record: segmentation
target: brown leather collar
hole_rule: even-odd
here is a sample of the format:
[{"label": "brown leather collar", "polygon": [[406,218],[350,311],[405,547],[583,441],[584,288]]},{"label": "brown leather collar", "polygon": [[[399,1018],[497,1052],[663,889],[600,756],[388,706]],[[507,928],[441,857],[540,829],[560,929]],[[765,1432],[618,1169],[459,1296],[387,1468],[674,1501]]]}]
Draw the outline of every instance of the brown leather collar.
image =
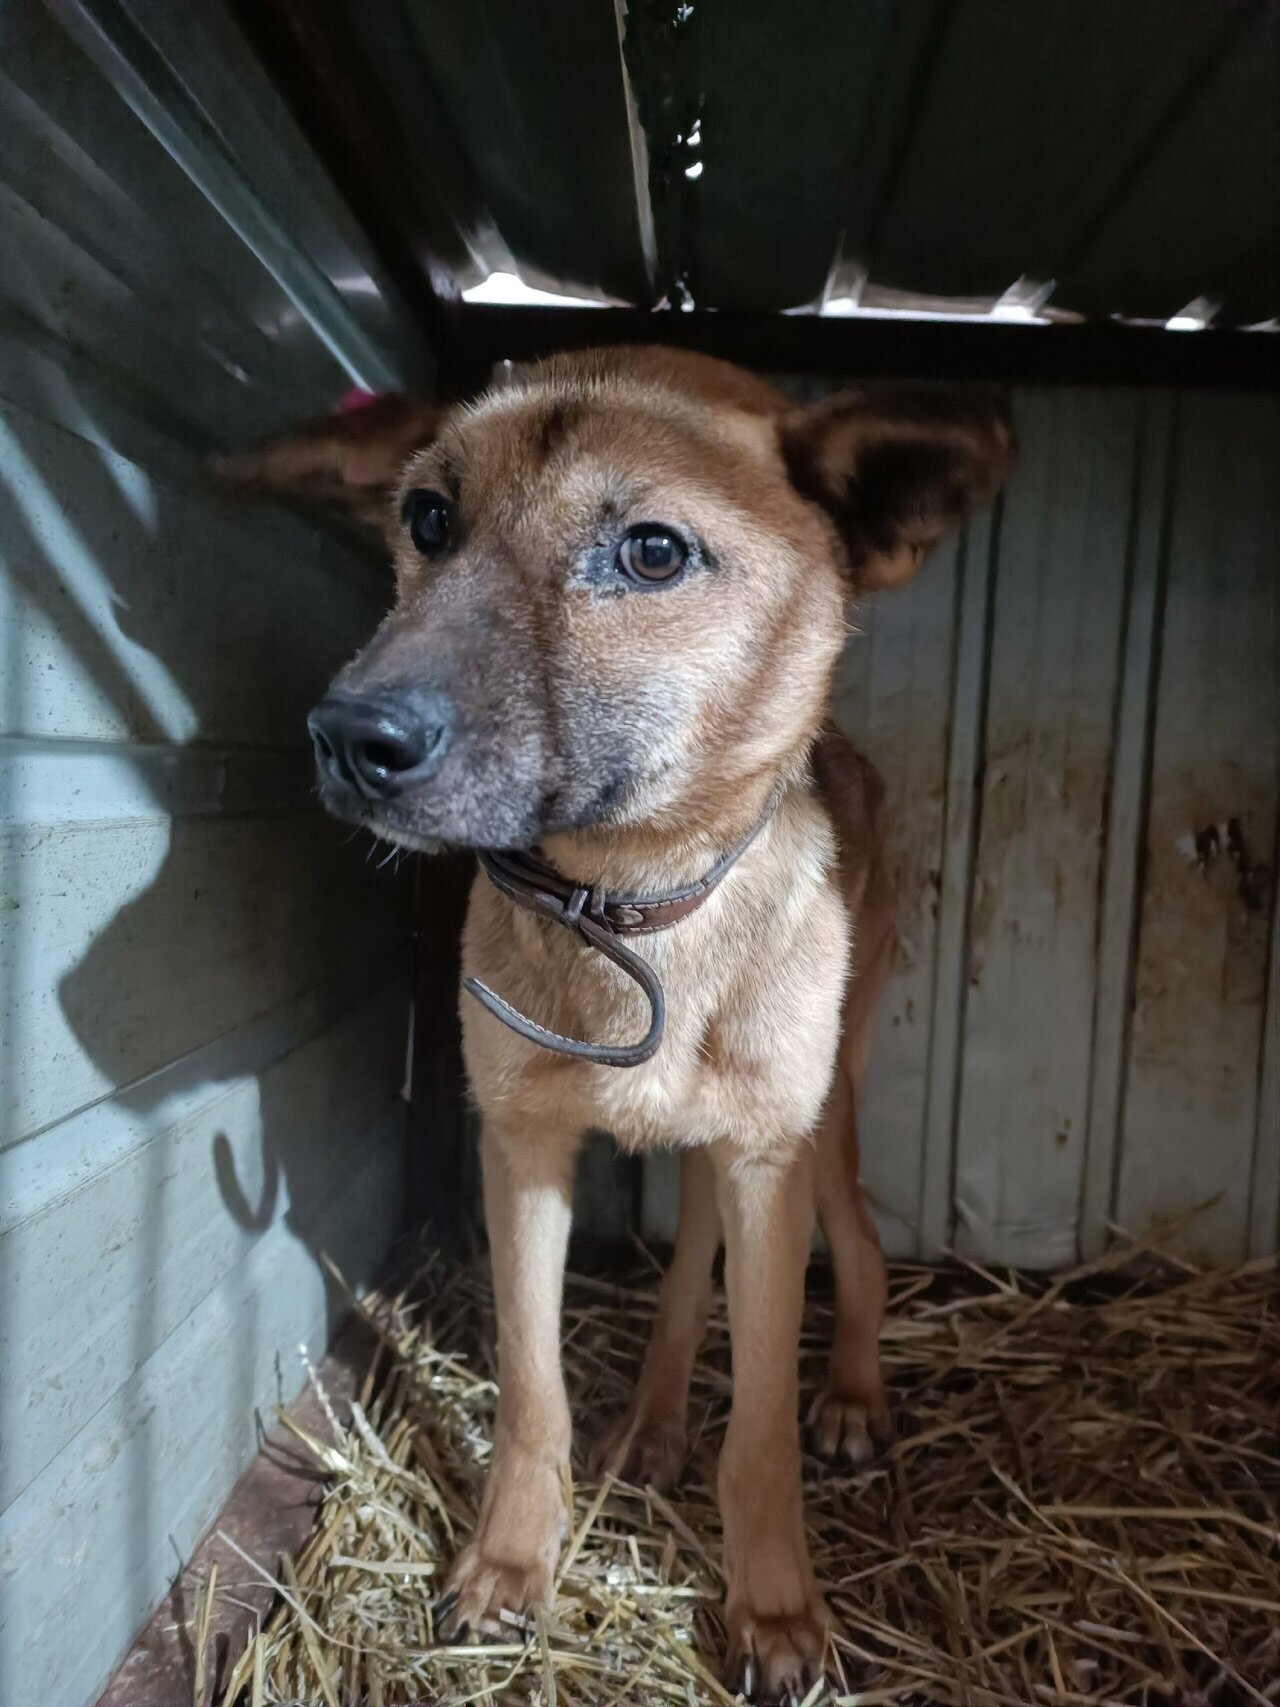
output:
[{"label": "brown leather collar", "polygon": [[463,987],[515,1033],[550,1050],[603,1065],[631,1068],[651,1059],[661,1043],[665,1017],[664,987],[648,962],[618,940],[623,936],[648,934],[669,928],[698,909],[762,832],[777,807],[783,791],[780,785],[771,796],[761,817],[746,837],[725,854],[696,882],[665,895],[613,893],[566,878],[538,855],[517,851],[481,851],[478,859],[488,879],[512,902],[571,931],[626,972],[644,990],[650,1005],[650,1026],[644,1038],[632,1045],[595,1044],[570,1038],[537,1025],[475,977],[465,978]]}]

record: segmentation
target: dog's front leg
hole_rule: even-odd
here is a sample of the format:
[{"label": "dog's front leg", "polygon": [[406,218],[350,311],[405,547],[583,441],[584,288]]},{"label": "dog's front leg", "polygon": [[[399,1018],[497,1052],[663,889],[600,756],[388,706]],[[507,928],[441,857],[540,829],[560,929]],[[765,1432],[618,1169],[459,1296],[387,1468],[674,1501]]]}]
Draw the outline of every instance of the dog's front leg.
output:
[{"label": "dog's front leg", "polygon": [[482,1146],[484,1193],[497,1316],[499,1394],[494,1427],[493,1451],[475,1535],[456,1560],[441,1607],[441,1633],[452,1635],[491,1626],[502,1611],[549,1603],[565,1521],[563,1490],[570,1440],[570,1422],[560,1360],[560,1319],[576,1143],[535,1134],[509,1135],[486,1123]]},{"label": "dog's front leg", "polygon": [[758,1157],[716,1147],[717,1189],[726,1242],[726,1277],[733,1356],[733,1403],[719,1471],[719,1495],[723,1520],[729,1677],[771,1698],[804,1692],[822,1669],[827,1614],[814,1580],[803,1523],[798,1405],[798,1364],[805,1275],[813,1218],[811,1155],[804,1145],[791,1155]]},{"label": "dog's front leg", "polygon": [[627,1412],[608,1427],[593,1449],[592,1464],[598,1474],[612,1468],[624,1478],[664,1490],[674,1482],[684,1462],[687,1445],[687,1416],[690,1382],[712,1303],[712,1269],[721,1238],[712,1162],[703,1148],[690,1148],[681,1157],[680,1207],[673,1258],[661,1286],[657,1317],[632,1404]]}]

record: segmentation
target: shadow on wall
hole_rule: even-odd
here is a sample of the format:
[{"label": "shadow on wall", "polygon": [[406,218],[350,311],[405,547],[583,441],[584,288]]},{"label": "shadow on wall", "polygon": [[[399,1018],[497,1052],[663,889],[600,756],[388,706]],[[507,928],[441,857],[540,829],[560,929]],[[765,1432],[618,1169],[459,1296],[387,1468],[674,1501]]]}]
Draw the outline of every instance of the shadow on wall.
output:
[{"label": "shadow on wall", "polygon": [[[59,973],[56,996],[71,1037],[96,1071],[74,1083],[53,1084],[55,1121],[24,1107],[23,1080],[35,1070],[74,1082],[84,1063],[73,1049],[33,1051],[17,1002],[41,909],[21,887],[24,830],[15,826],[5,850],[4,903],[15,935],[0,963],[2,1130],[38,1144],[40,1129],[100,1100],[126,1111],[142,1142],[127,1311],[99,1319],[108,1334],[118,1322],[131,1346],[118,1348],[111,1367],[137,1371],[177,1325],[164,1294],[187,1292],[192,1308],[201,1275],[179,1273],[189,1253],[180,1246],[214,1185],[236,1233],[232,1267],[279,1220],[307,1250],[323,1284],[331,1330],[345,1305],[324,1256],[351,1263],[347,1281],[364,1284],[398,1228],[346,1227],[345,1199],[369,1155],[370,1084],[381,1084],[381,1130],[395,1111],[404,1063],[403,999],[349,1034],[359,1053],[306,1050],[408,972],[407,889],[314,810],[304,716],[333,671],[378,619],[378,572],[344,582],[319,536],[268,510],[237,509],[195,482],[157,483],[82,439],[21,413],[0,418],[0,539],[24,622],[10,624],[3,672],[6,728],[38,737],[15,744],[41,765],[118,760],[139,803],[110,824],[58,793],[55,834],[64,838],[67,952],[87,914],[93,935]],[[119,1564],[138,1583],[152,1577],[166,1538],[153,1532],[152,1466],[137,1452],[130,1487],[128,1553]],[[261,1378],[256,1297],[237,1315],[234,1392],[220,1388],[217,1408],[242,1419],[252,1414]],[[206,1158],[181,1147],[194,1121],[173,1112],[217,1100]],[[61,1250],[56,1261],[81,1264],[92,1327],[94,1254]],[[276,551],[298,551],[276,588],[263,573]],[[23,1277],[0,1269],[0,1298]],[[48,685],[57,681],[67,716],[59,718]]]}]

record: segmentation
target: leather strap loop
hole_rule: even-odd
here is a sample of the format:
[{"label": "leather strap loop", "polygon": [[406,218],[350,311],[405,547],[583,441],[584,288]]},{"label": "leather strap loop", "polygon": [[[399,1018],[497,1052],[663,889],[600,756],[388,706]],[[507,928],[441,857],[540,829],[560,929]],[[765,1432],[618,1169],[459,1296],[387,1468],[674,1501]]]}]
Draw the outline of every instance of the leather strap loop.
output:
[{"label": "leather strap loop", "polygon": [[645,993],[650,1007],[650,1025],[644,1037],[631,1045],[594,1044],[564,1036],[530,1020],[480,980],[466,977],[463,987],[500,1021],[526,1040],[556,1052],[604,1066],[635,1067],[651,1059],[661,1044],[665,1020],[665,995],[660,981],[650,964],[618,939],[624,935],[649,934],[672,926],[699,908],[764,829],[782,797],[781,785],[773,792],[761,817],[748,835],[696,882],[667,895],[613,894],[565,878],[544,860],[519,850],[481,851],[478,858],[487,878],[513,903],[571,931],[633,979]]},{"label": "leather strap loop", "polygon": [[616,939],[610,931],[583,916],[575,927],[589,945],[604,955],[626,973],[644,990],[650,1005],[650,1023],[644,1038],[632,1045],[592,1044],[546,1029],[524,1015],[481,981],[469,976],[463,985],[486,1009],[524,1039],[556,1052],[609,1067],[634,1067],[651,1059],[661,1044],[665,1021],[665,994],[659,978],[647,962]]}]

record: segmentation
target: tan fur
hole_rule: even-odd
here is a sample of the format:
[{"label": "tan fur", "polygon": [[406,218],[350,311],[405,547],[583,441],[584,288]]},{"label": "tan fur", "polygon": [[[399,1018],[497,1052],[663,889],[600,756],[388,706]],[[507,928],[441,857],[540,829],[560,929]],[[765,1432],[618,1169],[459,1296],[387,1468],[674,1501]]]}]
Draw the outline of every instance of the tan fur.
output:
[{"label": "tan fur", "polygon": [[[497,1303],[500,1385],[492,1461],[479,1523],[451,1573],[444,1628],[478,1627],[552,1594],[571,1424],[559,1364],[560,1299],[575,1158],[584,1132],[604,1127],[632,1152],[672,1144],[684,1150],[679,1239],[634,1409],[605,1445],[638,1472],[665,1481],[681,1462],[689,1372],[706,1317],[711,1263],[724,1230],[735,1393],[720,1469],[730,1654],[769,1696],[800,1687],[821,1665],[826,1617],[809,1561],[801,1509],[797,1347],[815,1199],[832,1251],[838,1314],[828,1382],[812,1419],[818,1444],[859,1458],[886,1419],[876,1344],[884,1302],[883,1262],[858,1187],[856,1111],[876,996],[892,957],[892,899],[881,856],[881,784],[871,767],[831,730],[817,740],[851,591],[904,578],[928,545],[997,487],[1013,457],[1008,423],[986,395],[862,393],[798,412],[764,382],[709,359],[659,349],[556,357],[442,421],[437,435],[400,469],[401,441],[389,442],[383,477],[394,497],[416,488],[456,494],[457,540],[440,562],[425,562],[396,528],[397,606],[337,687],[362,693],[408,680],[445,685],[458,708],[461,750],[448,779],[361,821],[403,845],[535,837],[562,872],[608,888],[658,892],[693,880],[756,822],[777,783],[784,796],[763,832],[700,911],[642,944],[667,993],[668,1028],[655,1058],[625,1072],[555,1055],[520,1039],[468,998],[461,1005],[467,1072],[483,1118],[484,1187]],[[634,984],[567,933],[521,912],[478,876],[463,937],[463,967],[545,1027],[601,1043],[629,1043],[644,1033],[648,1012]],[[642,521],[675,523],[707,544],[707,560],[676,589],[627,593],[586,576],[612,530]],[[592,806],[593,787],[613,763],[621,780],[606,805]]]},{"label": "tan fur", "polygon": [[384,396],[338,415],[308,422],[252,451],[215,458],[211,470],[228,486],[241,491],[256,491],[340,506],[382,530],[388,519],[387,491],[390,473],[433,434],[440,415],[438,408],[401,396]]},{"label": "tan fur", "polygon": [[[888,1414],[877,1348],[888,1284],[878,1238],[860,1190],[857,1108],[871,1047],[877,1002],[892,965],[896,939],[894,897],[884,860],[884,786],[876,770],[836,728],[827,726],[814,749],[813,774],[838,836],[838,884],[852,925],[850,971],[846,987],[836,1070],[815,1141],[813,1164],[817,1214],[825,1235],[835,1278],[836,1323],[827,1379],[809,1414],[814,1446],[824,1455],[862,1463],[887,1436]],[[681,1161],[679,1218],[673,1259],[661,1289],[657,1319],[631,1408],[602,1432],[591,1458],[597,1472],[608,1467],[663,1490],[674,1482],[686,1458],[688,1386],[711,1300],[711,1269],[722,1238],[712,1171],[698,1151],[685,1151]]]}]

